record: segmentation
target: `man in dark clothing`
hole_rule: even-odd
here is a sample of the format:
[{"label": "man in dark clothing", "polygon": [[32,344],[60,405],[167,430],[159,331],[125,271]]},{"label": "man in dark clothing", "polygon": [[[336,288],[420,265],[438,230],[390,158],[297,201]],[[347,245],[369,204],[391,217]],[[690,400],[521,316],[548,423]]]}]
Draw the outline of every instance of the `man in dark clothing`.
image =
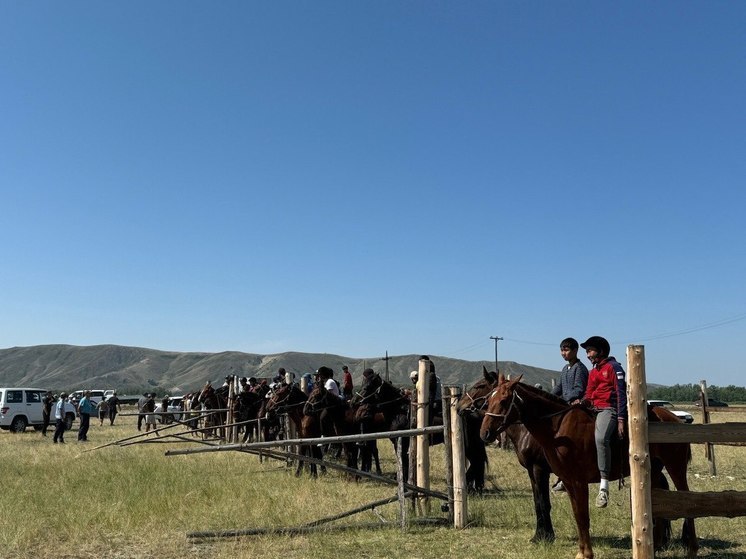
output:
[{"label": "man in dark clothing", "polygon": [[110,425],[113,425],[117,414],[120,410],[120,405],[121,407],[120,401],[117,396],[117,392],[115,390],[108,400],[109,408],[109,415]]},{"label": "man in dark clothing", "polygon": [[50,419],[52,410],[55,400],[51,392],[47,392],[45,396],[42,401],[43,405],[42,415],[43,415],[42,435],[47,437],[47,430],[50,423]]},{"label": "man in dark clothing", "polygon": [[589,372],[586,367],[577,357],[579,346],[578,342],[573,338],[566,338],[561,342],[560,347],[561,354],[563,358],[567,363],[563,368],[560,374],[559,381],[552,390],[553,395],[562,397],[565,401],[571,404],[576,403],[584,397],[588,381]]}]

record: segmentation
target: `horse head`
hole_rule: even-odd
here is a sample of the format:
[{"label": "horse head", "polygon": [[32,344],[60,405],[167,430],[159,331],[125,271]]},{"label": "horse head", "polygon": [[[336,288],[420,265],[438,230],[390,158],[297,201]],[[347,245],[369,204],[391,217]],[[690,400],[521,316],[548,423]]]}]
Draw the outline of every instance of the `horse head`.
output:
[{"label": "horse head", "polygon": [[328,407],[328,403],[329,391],[321,384],[315,385],[303,407],[303,414],[309,416],[316,415],[320,413],[324,408]]},{"label": "horse head", "polygon": [[501,432],[505,430],[508,426],[520,420],[520,411],[519,407],[520,397],[515,390],[523,375],[513,380],[508,381],[501,377],[487,398],[486,409],[480,430],[480,437],[487,443],[493,442]]},{"label": "horse head", "polygon": [[456,410],[459,415],[464,416],[471,416],[475,418],[484,416],[484,411],[487,405],[487,400],[490,394],[498,384],[499,380],[498,374],[494,372],[489,372],[483,366],[483,377],[473,384],[458,401],[456,405]]},{"label": "horse head", "polygon": [[296,386],[292,384],[290,385],[285,385],[273,390],[265,409],[266,415],[271,418],[275,415],[287,412],[294,407],[303,405],[307,399],[305,393]]}]

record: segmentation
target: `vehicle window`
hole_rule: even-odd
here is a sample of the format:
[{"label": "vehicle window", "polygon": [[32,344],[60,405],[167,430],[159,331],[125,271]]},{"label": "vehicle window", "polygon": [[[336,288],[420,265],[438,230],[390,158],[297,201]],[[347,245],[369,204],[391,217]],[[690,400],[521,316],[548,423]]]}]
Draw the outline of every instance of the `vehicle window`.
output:
[{"label": "vehicle window", "polygon": [[33,391],[26,391],[26,399],[27,403],[37,403],[41,402],[41,396],[39,392]]},{"label": "vehicle window", "polygon": [[6,403],[23,403],[22,391],[20,390],[8,390],[6,398]]}]

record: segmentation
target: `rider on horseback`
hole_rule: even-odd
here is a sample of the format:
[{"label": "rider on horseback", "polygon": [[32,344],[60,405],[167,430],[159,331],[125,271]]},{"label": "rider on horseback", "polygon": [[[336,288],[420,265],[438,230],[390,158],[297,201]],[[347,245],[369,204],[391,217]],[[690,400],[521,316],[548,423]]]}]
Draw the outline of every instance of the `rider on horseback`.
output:
[{"label": "rider on horseback", "polygon": [[606,507],[608,502],[608,479],[611,466],[611,455],[610,440],[615,431],[620,439],[624,437],[624,426],[627,413],[625,372],[615,358],[610,356],[610,344],[604,337],[593,336],[580,345],[586,350],[587,357],[594,367],[590,372],[583,404],[593,408],[597,411],[595,422],[595,438],[597,453],[597,459],[601,480],[599,493],[596,500],[596,506],[600,508]]}]

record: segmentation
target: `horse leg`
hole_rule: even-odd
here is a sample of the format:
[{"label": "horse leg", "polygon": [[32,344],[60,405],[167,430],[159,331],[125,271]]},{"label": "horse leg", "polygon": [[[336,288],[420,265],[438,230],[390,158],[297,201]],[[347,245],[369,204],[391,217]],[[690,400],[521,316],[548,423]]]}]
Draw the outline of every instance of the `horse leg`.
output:
[{"label": "horse leg", "polygon": [[531,483],[536,519],[536,530],[534,536],[530,539],[531,543],[549,542],[553,542],[555,538],[551,517],[551,504],[549,486],[550,469],[546,466],[538,463],[533,463],[528,469],[529,476]]},{"label": "horse leg", "polygon": [[480,425],[467,421],[466,424],[467,431],[466,436],[465,456],[469,464],[466,474],[466,483],[468,491],[482,494],[484,489],[486,465],[488,461],[485,444],[479,436],[479,429]]},{"label": "horse leg", "polygon": [[588,484],[582,482],[564,483],[571,502],[578,532],[578,539],[579,549],[575,559],[594,559],[590,536],[590,524],[588,500],[589,496]]},{"label": "horse leg", "polygon": [[379,454],[376,440],[372,440],[367,443],[370,449],[370,453],[375,463],[376,472],[378,475],[382,475],[382,470],[380,465]]},{"label": "horse leg", "polygon": [[[670,544],[671,528],[671,524],[670,520],[653,517],[653,541],[655,550],[661,550],[666,548]],[[663,489],[669,489],[667,480],[662,471],[663,466],[659,459],[653,459],[651,463],[651,480],[653,487]]]},{"label": "horse leg", "polygon": [[[688,463],[691,457],[691,452],[689,444],[668,444],[663,446],[662,452],[660,457],[677,491],[689,491],[687,476],[687,471]],[[687,549],[687,557],[692,558],[697,557],[698,545],[694,520],[693,518],[686,518],[683,522],[681,539],[683,544]]]}]

